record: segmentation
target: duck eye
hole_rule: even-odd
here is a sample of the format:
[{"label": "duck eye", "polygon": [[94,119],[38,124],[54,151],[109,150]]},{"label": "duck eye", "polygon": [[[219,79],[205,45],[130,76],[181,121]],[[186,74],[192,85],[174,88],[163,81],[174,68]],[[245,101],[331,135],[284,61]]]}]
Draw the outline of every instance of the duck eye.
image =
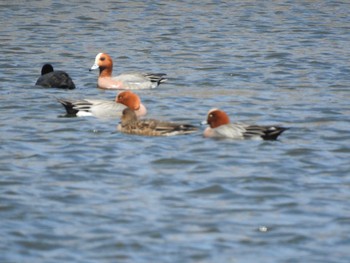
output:
[{"label": "duck eye", "polygon": [[213,118],[213,114],[211,114],[210,113],[209,118]]},{"label": "duck eye", "polygon": [[105,60],[105,57],[101,57],[100,60],[103,61]]}]

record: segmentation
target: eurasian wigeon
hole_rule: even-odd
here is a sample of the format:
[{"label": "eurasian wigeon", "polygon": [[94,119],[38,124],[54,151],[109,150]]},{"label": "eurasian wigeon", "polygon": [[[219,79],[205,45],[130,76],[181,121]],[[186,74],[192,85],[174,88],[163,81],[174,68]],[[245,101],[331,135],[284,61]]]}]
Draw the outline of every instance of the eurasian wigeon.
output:
[{"label": "eurasian wigeon", "polygon": [[67,73],[63,71],[54,71],[53,66],[50,64],[44,64],[41,71],[41,75],[37,80],[35,85],[46,87],[50,87],[66,89],[75,89],[75,84]]},{"label": "eurasian wigeon", "polygon": [[276,140],[279,135],[288,128],[281,127],[277,126],[264,126],[254,125],[236,124],[230,123],[230,120],[228,116],[224,111],[214,108],[209,111],[207,115],[207,120],[203,123],[209,124],[210,127],[207,127],[204,132],[204,137],[226,138],[239,139],[255,139],[272,140]]},{"label": "eurasian wigeon", "polygon": [[176,123],[170,122],[160,121],[152,119],[141,119],[143,120],[138,119],[134,111],[129,108],[123,110],[121,119],[121,123],[117,126],[117,130],[124,133],[141,135],[152,136],[168,136],[185,134],[189,134],[198,131],[197,127],[187,124]]},{"label": "eurasian wigeon", "polygon": [[164,73],[144,73],[136,72],[124,73],[118,76],[112,77],[113,63],[112,58],[108,54],[104,53],[100,53],[96,56],[94,65],[89,70],[94,70],[99,68],[100,71],[97,84],[98,88],[105,89],[151,89],[156,87],[167,80]]},{"label": "eurasian wigeon", "polygon": [[123,91],[117,95],[114,101],[93,99],[71,100],[61,99],[57,99],[65,108],[69,116],[94,116],[100,118],[113,118],[122,116],[122,112],[125,108],[129,107],[134,110],[137,116],[144,116],[147,112],[146,107],[142,104],[140,99],[138,95],[130,91]]}]

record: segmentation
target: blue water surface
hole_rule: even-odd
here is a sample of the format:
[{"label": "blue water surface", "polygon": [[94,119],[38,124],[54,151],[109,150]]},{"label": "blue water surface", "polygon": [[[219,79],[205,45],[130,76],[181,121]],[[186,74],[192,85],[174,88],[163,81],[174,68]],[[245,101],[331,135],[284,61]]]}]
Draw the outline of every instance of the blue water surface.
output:
[{"label": "blue water surface", "polygon": [[[346,1],[165,1],[43,1],[1,1],[0,6],[0,49],[0,98],[1,102],[0,129],[0,262],[272,262],[350,262],[350,90],[350,4]],[[232,121],[260,124],[279,124],[290,128],[276,141],[211,140],[202,137],[203,126],[196,134],[173,137],[149,137],[121,134],[115,130],[119,119],[103,120],[92,118],[67,118],[56,98],[90,98],[113,99],[117,92],[96,89],[97,72],[88,72],[98,52],[108,52],[114,60],[114,74],[129,71],[164,72],[168,74],[168,82],[153,90],[137,91],[152,118],[198,124],[205,119],[209,108],[218,107],[229,113]],[[46,89],[34,86],[44,63],[52,63],[56,70],[67,70],[77,86],[75,90]]]}]

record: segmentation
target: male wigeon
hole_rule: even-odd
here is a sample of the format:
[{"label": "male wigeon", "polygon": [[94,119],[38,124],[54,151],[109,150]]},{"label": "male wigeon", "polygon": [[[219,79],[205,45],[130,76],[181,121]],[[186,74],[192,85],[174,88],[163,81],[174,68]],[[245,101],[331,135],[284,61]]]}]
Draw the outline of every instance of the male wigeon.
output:
[{"label": "male wigeon", "polygon": [[68,89],[75,89],[75,84],[67,73],[63,71],[54,71],[53,66],[50,64],[44,64],[41,71],[41,75],[38,79],[35,85],[46,87],[50,87]]},{"label": "male wigeon", "polygon": [[264,126],[254,125],[236,124],[230,123],[229,117],[224,111],[214,108],[209,111],[207,115],[207,119],[204,123],[210,124],[204,131],[204,137],[226,138],[239,139],[255,139],[272,140],[276,140],[279,135],[288,128],[281,127],[277,126]]},{"label": "male wigeon", "polygon": [[121,123],[117,126],[117,130],[124,133],[141,135],[152,136],[168,136],[185,134],[189,134],[198,131],[197,127],[193,126],[193,125],[177,123],[161,121],[150,119],[147,120],[143,119],[142,120],[138,119],[134,111],[129,108],[123,110],[121,119]]},{"label": "male wigeon", "polygon": [[123,91],[117,95],[115,101],[93,99],[71,100],[61,99],[57,99],[65,108],[69,116],[94,116],[100,118],[113,118],[122,116],[122,112],[125,108],[129,107],[134,110],[137,116],[142,116],[146,115],[147,111],[146,107],[141,103],[139,96],[134,93],[130,91]]},{"label": "male wigeon", "polygon": [[113,63],[112,58],[108,54],[104,53],[100,53],[96,56],[94,65],[89,70],[94,70],[99,68],[100,71],[98,79],[97,86],[102,89],[151,89],[156,87],[167,80],[164,73],[144,73],[136,72],[124,73],[118,76],[112,77]]}]

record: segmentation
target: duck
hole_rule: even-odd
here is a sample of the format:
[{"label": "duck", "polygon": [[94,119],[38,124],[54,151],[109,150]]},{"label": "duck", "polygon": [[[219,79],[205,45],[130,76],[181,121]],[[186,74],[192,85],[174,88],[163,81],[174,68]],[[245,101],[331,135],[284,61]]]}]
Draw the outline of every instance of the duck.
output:
[{"label": "duck", "polygon": [[117,94],[117,95],[114,101],[97,99],[85,99],[77,100],[61,99],[57,99],[65,108],[68,116],[78,116],[76,117],[93,116],[99,118],[117,118],[121,117],[123,110],[128,107],[134,110],[135,114],[138,116],[143,116],[147,114],[147,110],[145,106],[141,103],[140,97],[136,94],[130,91],[124,91]]},{"label": "duck", "polygon": [[161,121],[153,119],[138,119],[137,115],[136,115],[135,111],[129,108],[125,108],[122,113],[121,122],[118,124],[117,129],[118,131],[123,133],[140,135],[151,136],[164,136],[183,135],[192,133],[197,132],[198,128],[192,125],[188,124],[169,122],[165,121]]},{"label": "duck", "polygon": [[204,131],[203,136],[207,138],[209,137],[216,138],[244,139],[253,139],[272,140],[276,140],[281,133],[288,129],[288,128],[277,126],[270,126],[250,125],[235,123],[231,123],[227,113],[217,108],[213,108],[208,112],[207,116],[207,120],[202,123],[210,125]]},{"label": "duck", "polygon": [[68,74],[64,71],[54,71],[53,66],[50,64],[44,64],[41,71],[41,75],[36,82],[35,85],[45,87],[50,87],[66,89],[75,89],[76,87],[73,81]]},{"label": "duck", "polygon": [[99,69],[99,75],[97,84],[97,88],[110,90],[121,89],[151,89],[155,88],[159,85],[167,80],[165,73],[145,73],[137,72],[123,73],[112,78],[113,62],[111,56],[105,53],[98,53],[95,58],[95,61],[93,65],[90,69],[90,71],[94,70]]}]

